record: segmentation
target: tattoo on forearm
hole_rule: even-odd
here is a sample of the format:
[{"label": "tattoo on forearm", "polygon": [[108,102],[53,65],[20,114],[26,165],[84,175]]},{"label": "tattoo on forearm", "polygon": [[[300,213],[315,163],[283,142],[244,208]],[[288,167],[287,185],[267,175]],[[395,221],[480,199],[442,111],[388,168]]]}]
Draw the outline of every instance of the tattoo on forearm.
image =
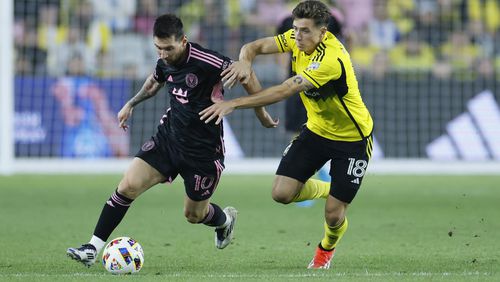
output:
[{"label": "tattoo on forearm", "polygon": [[161,85],[157,84],[156,84],[148,79],[143,86],[139,91],[133,98],[129,100],[129,103],[133,106],[134,106],[151,97],[155,95],[159,88],[161,88]]},{"label": "tattoo on forearm", "polygon": [[295,76],[293,80],[293,82],[297,84],[301,84],[303,82],[303,78],[300,76]]}]

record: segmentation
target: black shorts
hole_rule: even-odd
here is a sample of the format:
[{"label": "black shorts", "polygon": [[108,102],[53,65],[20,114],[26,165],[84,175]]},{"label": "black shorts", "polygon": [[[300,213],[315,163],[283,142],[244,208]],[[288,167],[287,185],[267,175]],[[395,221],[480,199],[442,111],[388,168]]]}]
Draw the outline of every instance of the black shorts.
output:
[{"label": "black shorts", "polygon": [[372,143],[372,139],[371,135],[363,140],[354,142],[334,141],[320,136],[307,129],[305,126],[302,131],[288,146],[285,150],[276,174],[293,178],[304,183],[312,176],[329,160],[331,160],[331,166],[329,174],[332,178],[330,190],[330,195],[344,202],[351,203],[360,187],[363,177],[365,174],[371,153]]},{"label": "black shorts", "polygon": [[158,138],[152,138],[143,144],[136,157],[140,158],[157,170],[167,179],[166,182],[171,183],[179,173],[184,180],[184,183],[186,195],[193,201],[201,201],[210,198],[213,194],[219,182],[224,166],[224,159],[219,159],[211,161],[190,159],[183,157],[183,155],[168,146],[164,144],[158,144]]}]

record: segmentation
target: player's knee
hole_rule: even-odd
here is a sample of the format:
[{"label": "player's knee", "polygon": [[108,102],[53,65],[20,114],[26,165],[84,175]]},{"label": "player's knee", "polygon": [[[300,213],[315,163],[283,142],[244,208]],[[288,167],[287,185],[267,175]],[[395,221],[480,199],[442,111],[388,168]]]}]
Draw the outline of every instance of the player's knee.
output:
[{"label": "player's knee", "polygon": [[141,190],[138,184],[133,181],[132,181],[128,178],[130,177],[124,176],[120,183],[118,187],[118,193],[130,199],[134,199],[138,197],[140,195],[141,191]]},{"label": "player's knee", "polygon": [[277,203],[287,204],[291,203],[293,200],[293,195],[289,195],[288,193],[285,193],[276,189],[273,189],[272,193],[272,197],[274,201],[279,202]]},{"label": "player's knee", "polygon": [[342,210],[339,209],[335,210],[325,211],[325,219],[326,223],[330,226],[335,226],[339,224],[344,220],[345,214]]}]

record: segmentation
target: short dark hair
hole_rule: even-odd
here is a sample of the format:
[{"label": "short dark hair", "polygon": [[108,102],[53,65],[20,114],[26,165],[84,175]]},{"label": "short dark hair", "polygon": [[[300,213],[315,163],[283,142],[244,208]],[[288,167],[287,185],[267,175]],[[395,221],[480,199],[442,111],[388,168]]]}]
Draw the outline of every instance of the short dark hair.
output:
[{"label": "short dark hair", "polygon": [[300,3],[292,10],[293,19],[312,19],[317,27],[324,26],[328,26],[330,20],[331,14],[328,7],[322,2],[314,0],[308,0]]},{"label": "short dark hair", "polygon": [[171,14],[165,14],[157,17],[154,24],[153,33],[154,36],[160,38],[168,38],[174,35],[176,40],[180,40],[184,36],[183,25],[182,21],[175,15]]}]

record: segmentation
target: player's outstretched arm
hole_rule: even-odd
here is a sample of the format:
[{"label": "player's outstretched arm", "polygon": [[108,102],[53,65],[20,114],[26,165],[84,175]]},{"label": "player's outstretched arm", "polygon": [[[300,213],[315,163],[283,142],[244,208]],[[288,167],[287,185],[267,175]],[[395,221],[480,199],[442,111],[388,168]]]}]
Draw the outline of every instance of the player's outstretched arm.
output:
[{"label": "player's outstretched arm", "polygon": [[132,114],[133,109],[136,105],[145,100],[156,95],[159,90],[163,87],[164,83],[158,83],[151,74],[146,80],[141,88],[138,93],[127,102],[118,113],[117,116],[119,123],[119,127],[126,131],[128,128],[126,122]]},{"label": "player's outstretched arm", "polygon": [[274,37],[266,37],[251,42],[244,45],[243,46],[240,51],[239,60],[230,65],[228,68],[221,73],[222,79],[224,86],[230,88],[234,86],[236,82],[240,81],[243,85],[248,83],[250,76],[252,72],[251,65],[254,59],[258,55],[263,54],[267,54],[278,53],[279,51],[278,47],[275,42]]},{"label": "player's outstretched arm", "polygon": [[281,84],[270,87],[252,95],[241,97],[226,101],[216,103],[205,109],[199,113],[200,117],[200,120],[204,120],[206,124],[215,118],[215,124],[219,124],[224,116],[230,114],[234,109],[241,108],[252,108],[259,107],[275,103],[285,99],[294,94],[303,91],[314,88],[314,86],[300,75],[297,75],[288,79]]},{"label": "player's outstretched arm", "polygon": [[[258,118],[262,126],[269,128],[276,128],[279,123],[279,119],[273,119],[270,114],[266,111],[265,107],[255,107],[254,109],[256,117]],[[251,95],[256,93],[262,90],[262,87],[254,71],[252,71],[250,79],[247,84],[242,84],[248,94]]]}]

